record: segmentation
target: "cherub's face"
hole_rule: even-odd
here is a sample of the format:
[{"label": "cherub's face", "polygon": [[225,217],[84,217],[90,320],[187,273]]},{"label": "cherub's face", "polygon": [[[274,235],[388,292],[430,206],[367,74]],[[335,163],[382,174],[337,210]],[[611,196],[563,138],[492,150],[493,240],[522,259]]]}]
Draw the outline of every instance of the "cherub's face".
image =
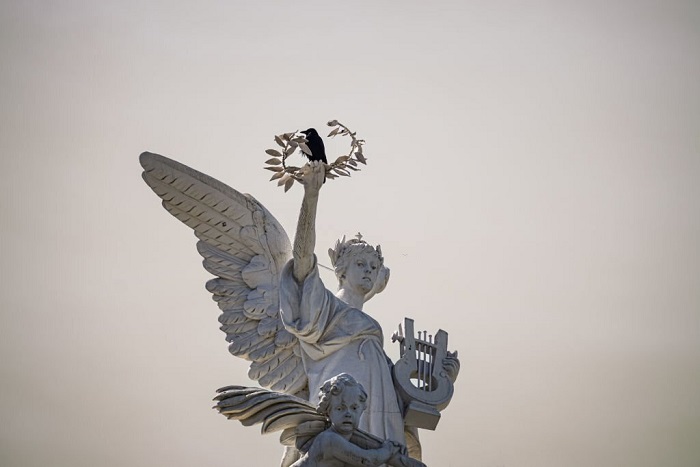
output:
[{"label": "cherub's face", "polygon": [[330,403],[328,416],[335,431],[341,434],[352,434],[358,425],[360,417],[364,409],[364,405],[361,401],[360,397],[361,393],[359,387],[355,386],[346,386],[343,390],[341,394],[333,396]]},{"label": "cherub's face", "polygon": [[344,274],[345,278],[344,286],[354,289],[363,294],[369,293],[372,289],[377,279],[380,266],[380,262],[376,255],[372,254],[360,254],[350,259]]}]

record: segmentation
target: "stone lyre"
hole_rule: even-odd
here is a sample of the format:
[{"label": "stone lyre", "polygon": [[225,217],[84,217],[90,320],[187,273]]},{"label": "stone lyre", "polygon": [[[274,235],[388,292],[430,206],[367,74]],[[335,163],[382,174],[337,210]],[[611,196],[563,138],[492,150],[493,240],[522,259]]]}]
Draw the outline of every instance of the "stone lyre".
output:
[{"label": "stone lyre", "polygon": [[406,425],[427,429],[434,430],[440,418],[440,412],[450,403],[454,390],[453,384],[443,366],[443,361],[447,356],[448,333],[440,329],[434,337],[425,331],[419,331],[417,337],[414,332],[414,323],[413,319],[405,318],[404,330],[399,324],[399,331],[392,336],[392,342],[399,342],[401,358],[395,364],[393,370],[394,384],[404,404],[404,417]]}]

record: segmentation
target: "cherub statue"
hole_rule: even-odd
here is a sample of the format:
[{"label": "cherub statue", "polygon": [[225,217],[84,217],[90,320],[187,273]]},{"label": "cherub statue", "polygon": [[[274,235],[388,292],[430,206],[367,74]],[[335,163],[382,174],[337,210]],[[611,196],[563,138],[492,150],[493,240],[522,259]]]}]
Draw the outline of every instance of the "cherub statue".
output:
[{"label": "cherub statue", "polygon": [[245,425],[262,424],[262,433],[268,433],[283,430],[281,441],[285,444],[295,444],[303,454],[291,467],[335,467],[358,466],[427,467],[421,462],[409,457],[400,444],[374,436],[359,429],[358,425],[367,404],[368,396],[363,387],[349,374],[343,373],[326,381],[320,389],[318,406],[314,409],[309,402],[295,397],[259,388],[232,386],[220,389],[215,408],[229,418],[239,420]]},{"label": "cherub statue", "polygon": [[[317,410],[329,420],[330,427],[316,436],[309,449],[300,460],[294,463],[292,467],[334,467],[357,466],[377,466],[381,464],[398,465],[405,465],[406,460],[391,460],[400,454],[402,446],[396,443],[387,440],[382,443],[381,447],[373,449],[365,449],[351,442],[352,437],[356,433],[361,416],[366,407],[367,399],[367,394],[362,386],[350,375],[343,373],[325,382],[320,391],[320,398]],[[417,461],[413,461],[410,465],[421,466],[425,465]]]},{"label": "cherub statue", "polygon": [[[364,415],[358,424],[361,429],[375,436],[409,448],[410,457],[421,458],[416,429],[404,426],[402,402],[397,396],[392,379],[392,363],[383,351],[383,332],[378,322],[362,311],[365,302],[385,288],[390,272],[384,265],[380,247],[374,248],[360,238],[340,241],[329,252],[340,285],[336,295],[327,290],[319,276],[317,260],[314,254],[316,209],[325,174],[323,162],[312,161],[303,168],[299,177],[305,189],[293,250],[284,230],[270,213],[250,195],[242,194],[214,179],[157,154],[143,153],[140,158],[145,182],[162,198],[165,209],[194,230],[205,269],[217,277],[207,282],[206,286],[222,311],[219,319],[232,354],[252,361],[248,376],[270,390],[297,396],[315,405],[319,399],[308,388],[319,388],[332,377],[342,373],[351,373],[369,394]],[[459,363],[455,356],[448,356],[443,365],[452,380],[458,375]],[[282,466],[287,467],[299,459],[299,454],[290,448],[283,458]]]}]

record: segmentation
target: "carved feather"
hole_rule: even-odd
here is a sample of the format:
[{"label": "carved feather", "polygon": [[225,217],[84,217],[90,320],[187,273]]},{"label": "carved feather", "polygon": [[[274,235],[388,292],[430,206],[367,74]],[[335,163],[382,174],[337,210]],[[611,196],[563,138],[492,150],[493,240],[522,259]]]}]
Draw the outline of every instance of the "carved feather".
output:
[{"label": "carved feather", "polygon": [[242,312],[238,311],[226,311],[219,316],[218,320],[222,325],[227,324],[234,324],[251,321]]},{"label": "carved feather", "polygon": [[229,268],[225,262],[218,261],[208,258],[202,262],[203,266],[206,271],[223,279],[227,279],[238,287],[244,289],[251,290],[244,281],[241,275],[241,271]]},{"label": "carved feather", "polygon": [[260,384],[266,387],[272,387],[290,374],[294,370],[297,363],[295,360],[287,360],[276,368],[270,371],[259,379]]},{"label": "carved feather", "polygon": [[[294,357],[294,352],[290,349],[277,350],[277,353],[271,355],[267,358],[263,360],[257,360],[251,355],[253,362],[250,366],[248,374],[249,377],[254,380],[258,380],[262,377],[282,364],[289,359]],[[279,349],[279,348],[273,346],[273,349]]]},{"label": "carved feather", "polygon": [[289,348],[297,344],[297,339],[295,336],[284,329],[280,329],[275,337],[275,345],[284,348]]},{"label": "carved feather", "polygon": [[308,382],[301,359],[299,359],[295,366],[290,368],[289,374],[271,386],[270,389],[277,391],[291,394],[295,394],[305,388]]},{"label": "carved feather", "polygon": [[245,283],[251,288],[256,288],[261,286],[265,286],[269,287],[272,283],[270,260],[262,255],[257,255],[251,259],[250,263],[241,271],[241,275]]},{"label": "carved feather", "polygon": [[317,411],[312,412],[294,407],[287,407],[282,409],[281,409],[265,418],[261,430],[262,434],[279,431],[289,428],[295,427],[302,423],[307,422],[313,417],[313,421],[320,422],[325,422],[325,417],[321,416]]},{"label": "carved feather", "polygon": [[220,278],[208,280],[205,286],[208,291],[212,293],[214,297],[231,298],[239,298],[245,301],[250,290],[239,282]]},{"label": "carved feather", "polygon": [[227,341],[231,343],[229,346],[229,351],[234,355],[250,360],[248,353],[266,345],[272,344],[275,340],[272,338],[266,338],[259,335],[256,330],[252,330],[246,333],[233,335],[227,335]]},{"label": "carved feather", "polygon": [[269,291],[262,288],[256,288],[247,295],[247,299],[243,306],[244,311],[246,315],[254,319],[261,319],[265,316],[269,306],[273,304],[273,300],[277,301],[277,295],[272,293]]},{"label": "carved feather", "polygon": [[280,328],[281,324],[281,320],[274,316],[266,316],[261,319],[259,324],[257,328],[260,335],[266,337],[270,337],[275,335]]},{"label": "carved feather", "polygon": [[247,333],[253,330],[257,331],[258,323],[253,320],[245,320],[247,321],[236,323],[220,325],[220,329],[228,335],[236,336]]},{"label": "carved feather", "polygon": [[[262,362],[270,359],[286,350],[293,350],[293,345],[288,348],[279,346],[273,342],[265,346],[259,348],[249,353],[249,358],[254,362]],[[259,380],[259,377],[254,379]]]},{"label": "carved feather", "polygon": [[249,264],[249,260],[239,257],[227,254],[219,249],[215,248],[203,241],[199,241],[197,244],[197,249],[200,254],[205,260],[209,260],[221,264],[221,267],[226,267],[232,270],[241,271]]},{"label": "carved feather", "polygon": [[[235,296],[233,297],[213,296],[212,298],[216,301],[218,306],[221,310],[225,312],[232,311],[242,311],[242,306],[245,301],[245,297],[240,298]],[[248,320],[252,318],[247,317]]]},{"label": "carved feather", "polygon": [[215,397],[216,403],[215,408],[223,415],[230,419],[236,419],[246,426],[262,423],[261,432],[266,433],[282,430],[308,422],[322,422],[325,426],[325,417],[318,413],[308,401],[289,395],[257,388],[241,388],[232,386]]}]

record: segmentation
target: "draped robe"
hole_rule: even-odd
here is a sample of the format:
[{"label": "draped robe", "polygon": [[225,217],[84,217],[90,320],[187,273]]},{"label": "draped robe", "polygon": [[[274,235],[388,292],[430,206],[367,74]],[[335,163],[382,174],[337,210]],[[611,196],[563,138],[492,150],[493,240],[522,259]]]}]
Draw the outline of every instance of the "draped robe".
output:
[{"label": "draped robe", "polygon": [[383,439],[388,439],[405,445],[403,420],[392,379],[390,362],[383,349],[383,334],[379,323],[362,311],[352,307],[327,290],[319,276],[318,267],[314,257],[314,268],[300,285],[293,276],[293,259],[286,264],[281,274],[280,295],[280,313],[285,328],[301,340],[302,359],[309,382],[310,402],[318,404],[318,391],[325,381],[341,373],[349,373],[363,386],[368,395],[367,406],[360,419],[359,428]]}]

